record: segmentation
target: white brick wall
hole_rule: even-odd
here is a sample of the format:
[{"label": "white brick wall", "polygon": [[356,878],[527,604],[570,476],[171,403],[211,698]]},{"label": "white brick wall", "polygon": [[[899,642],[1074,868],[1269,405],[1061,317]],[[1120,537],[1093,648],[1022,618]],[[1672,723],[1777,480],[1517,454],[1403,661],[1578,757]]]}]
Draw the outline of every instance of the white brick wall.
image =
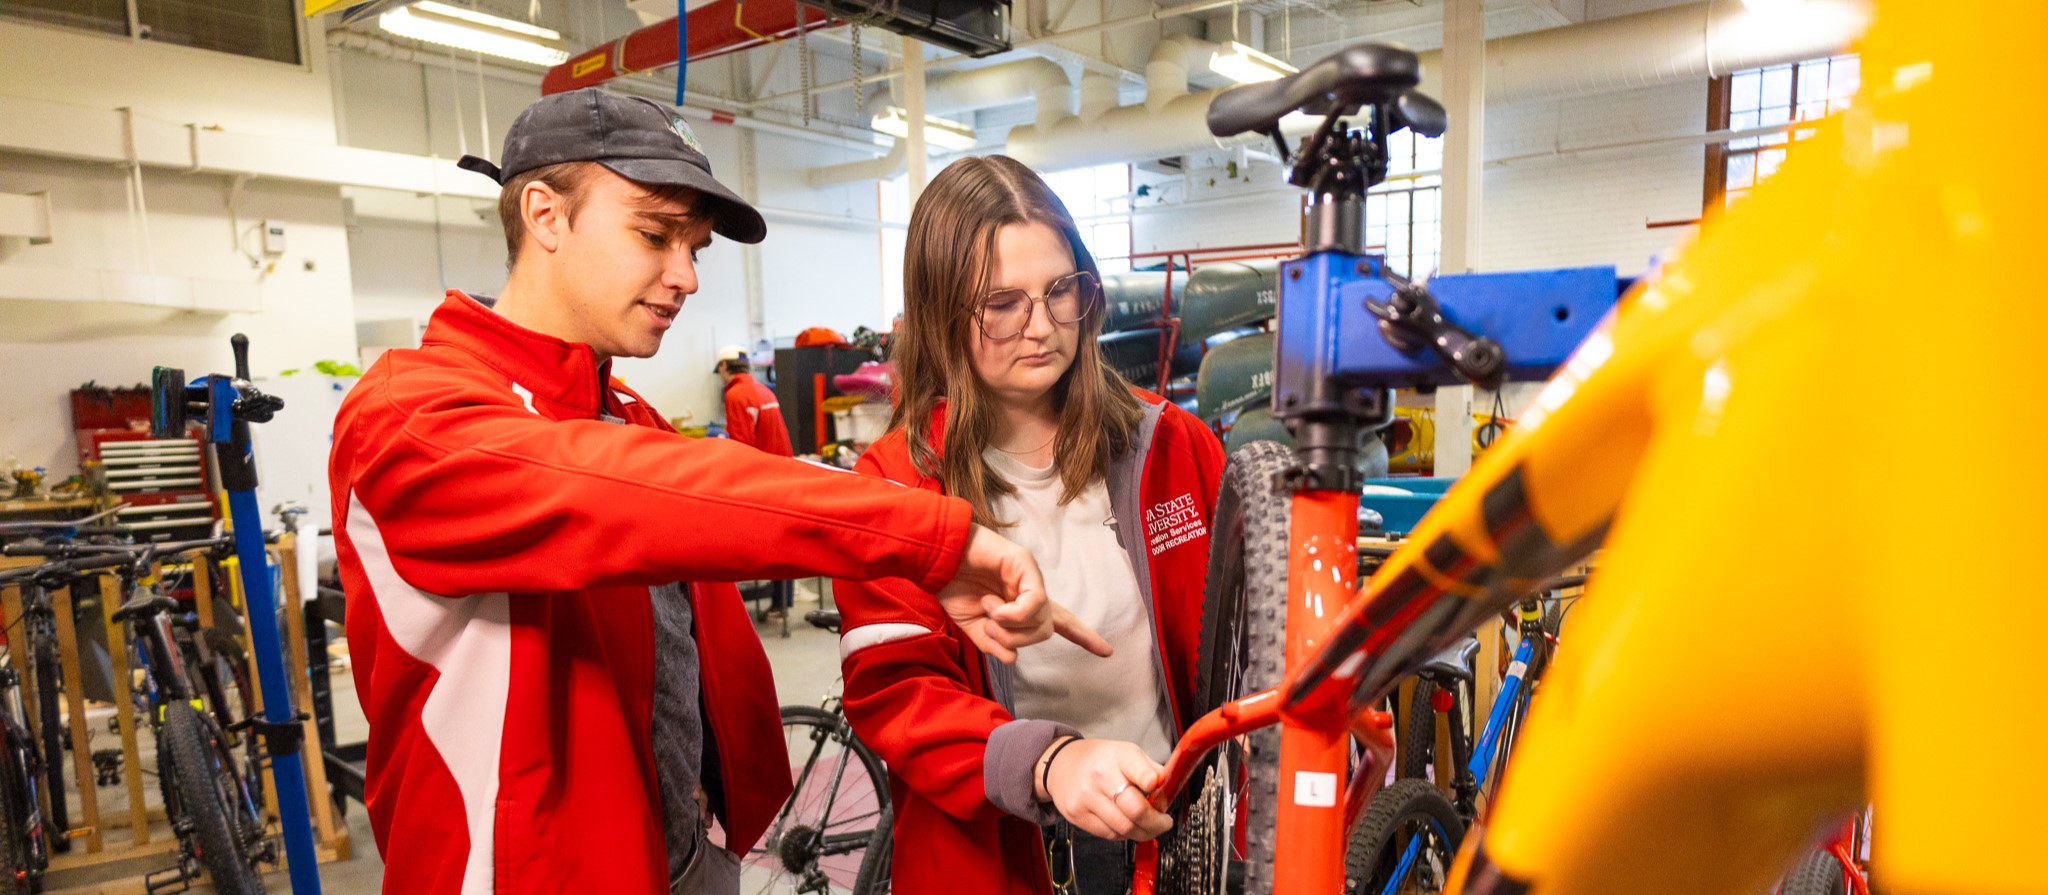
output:
[{"label": "white brick wall", "polygon": [[1694,219],[1700,211],[1705,148],[1699,144],[1622,148],[1547,157],[1530,157],[1556,149],[1613,144],[1704,131],[1706,84],[1697,82],[1558,101],[1534,101],[1489,107],[1480,266],[1493,270],[1612,264],[1624,275],[1642,274],[1652,257],[1692,233],[1692,227],[1648,229],[1650,222]]},{"label": "white brick wall", "polygon": [[[1698,144],[1616,148],[1549,156],[1539,154],[1702,132],[1705,119],[1706,84],[1697,82],[1580,98],[1493,105],[1488,110],[1483,216],[1479,257],[1481,269],[1502,270],[1612,264],[1625,276],[1643,273],[1651,258],[1692,233],[1691,227],[1650,229],[1647,222],[1695,219],[1699,215],[1705,150]],[[1298,239],[1300,192],[1286,185],[1276,165],[1254,163],[1249,170],[1250,181],[1207,183],[1216,172],[1200,169],[1191,174],[1190,204],[1141,209],[1133,216],[1136,251],[1282,242]]]}]

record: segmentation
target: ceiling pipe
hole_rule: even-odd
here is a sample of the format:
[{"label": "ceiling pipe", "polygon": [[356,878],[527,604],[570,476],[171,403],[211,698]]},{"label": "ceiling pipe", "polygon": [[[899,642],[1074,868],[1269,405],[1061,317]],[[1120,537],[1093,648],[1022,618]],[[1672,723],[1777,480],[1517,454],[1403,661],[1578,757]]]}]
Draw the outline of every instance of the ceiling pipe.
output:
[{"label": "ceiling pipe", "polygon": [[925,95],[927,114],[950,117],[982,109],[1011,104],[1027,98],[1035,99],[1039,107],[1037,120],[1047,123],[1072,114],[1072,84],[1065,69],[1057,63],[1041,57],[1026,57],[986,67],[946,74],[928,80]]},{"label": "ceiling pipe", "polygon": [[[1488,101],[1579,96],[1716,77],[1738,70],[1788,63],[1838,53],[1860,36],[1870,17],[1868,0],[1809,0],[1794,9],[1758,13],[1732,2],[1704,2],[1489,41],[1487,57]],[[1148,105],[1111,109],[1092,121],[1084,115],[1045,129],[1012,129],[1006,152],[1036,170],[1054,170],[1191,154],[1265,140],[1250,134],[1222,141],[1208,134],[1205,109],[1218,90],[1156,101],[1155,82],[1148,84]],[[1306,116],[1296,115],[1282,121],[1282,131],[1295,136],[1314,124]],[[1425,90],[1429,89],[1437,53],[1422,54]],[[1088,106],[1088,83],[1083,81],[1083,108]]]},{"label": "ceiling pipe", "polygon": [[887,154],[876,159],[812,168],[805,172],[806,182],[813,188],[820,188],[864,181],[886,180],[902,174],[907,168],[907,140],[897,139]]},{"label": "ceiling pipe", "polygon": [[[1244,0],[1196,0],[1188,3],[1155,8],[1147,12],[1104,21],[1013,43],[1012,51],[1044,47],[1049,51],[1062,49],[1046,46],[1057,42],[1140,25],[1149,25],[1179,17],[1237,5]],[[820,95],[856,86],[896,79],[904,73],[899,67],[866,75],[858,79],[850,79],[814,86],[807,93]],[[969,61],[972,57],[955,54],[941,56],[925,61],[924,67],[928,70],[948,67]],[[791,90],[756,98],[755,102],[763,104],[803,96],[807,91]]]},{"label": "ceiling pipe", "polygon": [[1089,76],[1082,80],[1081,114],[1056,121],[1050,126],[1017,127],[1008,134],[1006,153],[1037,170],[1056,170],[1153,157],[1151,146],[1179,147],[1191,127],[1198,130],[1207,144],[1200,148],[1218,148],[1247,140],[1220,141],[1206,135],[1206,109],[1217,90],[1189,93],[1190,76],[1209,71],[1209,60],[1224,47],[1220,44],[1181,34],[1168,34],[1155,43],[1146,63],[1146,93],[1143,102],[1117,108],[1117,83],[1111,78]]},{"label": "ceiling pipe", "polygon": [[[726,124],[839,148],[883,154],[888,150],[876,141],[872,132],[818,121],[808,128],[763,118],[764,110],[751,110],[744,104],[692,92],[686,94],[687,105],[676,110],[681,115],[720,124]],[[346,29],[329,30],[326,43],[331,48],[393,61],[439,67],[466,75],[473,71],[468,63],[452,62],[446,54],[420,50],[376,36]],[[647,83],[643,78],[624,77],[608,81],[608,90],[651,99],[666,105],[674,100],[667,85]],[[486,63],[496,78],[537,88],[542,77],[535,72]]]}]

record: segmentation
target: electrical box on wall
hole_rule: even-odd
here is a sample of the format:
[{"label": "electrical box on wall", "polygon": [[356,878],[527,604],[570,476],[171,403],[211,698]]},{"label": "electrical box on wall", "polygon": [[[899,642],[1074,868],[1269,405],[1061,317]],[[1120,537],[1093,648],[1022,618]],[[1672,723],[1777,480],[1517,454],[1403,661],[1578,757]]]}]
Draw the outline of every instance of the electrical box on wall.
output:
[{"label": "electrical box on wall", "polygon": [[261,225],[261,246],[263,254],[267,256],[278,256],[286,253],[286,232],[285,227],[281,222],[265,221]]}]

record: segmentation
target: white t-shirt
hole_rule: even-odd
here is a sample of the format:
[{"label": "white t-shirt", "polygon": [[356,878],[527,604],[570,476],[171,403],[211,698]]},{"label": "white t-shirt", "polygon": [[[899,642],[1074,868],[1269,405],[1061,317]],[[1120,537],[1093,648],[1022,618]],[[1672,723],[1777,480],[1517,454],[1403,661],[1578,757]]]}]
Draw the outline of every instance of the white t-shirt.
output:
[{"label": "white t-shirt", "polygon": [[[992,448],[984,454],[991,468],[1017,489],[1015,494],[995,500],[991,506],[995,520],[1014,524],[1000,533],[1029,550],[1040,564],[1049,596],[1112,643],[1114,656],[1101,658],[1060,637],[1021,650],[1014,667],[1014,707],[1017,718],[1052,720],[1071,725],[1090,738],[1126,740],[1135,743],[1162,764],[1172,752],[1171,715],[1160,675],[1156,634],[1127,552],[1118,543],[1106,484],[1098,480],[1065,506],[1059,502],[1063,487],[1056,467],[1034,468]],[[1133,534],[1141,531],[1139,520],[1131,520]]]}]

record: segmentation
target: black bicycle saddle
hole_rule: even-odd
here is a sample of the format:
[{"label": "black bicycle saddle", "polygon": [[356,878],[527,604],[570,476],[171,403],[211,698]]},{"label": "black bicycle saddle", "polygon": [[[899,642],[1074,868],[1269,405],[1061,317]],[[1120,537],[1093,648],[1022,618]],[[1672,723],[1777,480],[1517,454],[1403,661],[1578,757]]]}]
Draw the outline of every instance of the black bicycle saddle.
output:
[{"label": "black bicycle saddle", "polygon": [[126,621],[131,618],[148,617],[163,612],[171,611],[178,608],[179,602],[173,598],[157,595],[136,597],[124,604],[112,614],[112,620],[116,622]]},{"label": "black bicycle saddle", "polygon": [[[1385,104],[1401,98],[1419,84],[1420,76],[1419,61],[1413,52],[1380,44],[1366,43],[1343,49],[1286,78],[1234,88],[1215,97],[1207,111],[1207,125],[1212,134],[1219,137],[1270,130],[1282,117],[1297,110],[1322,116],[1333,110]],[[1435,109],[1436,133],[1441,134],[1443,109],[1423,96],[1422,100]],[[1410,119],[1411,126],[1427,135],[1426,122]],[[1427,118],[1427,109],[1417,108],[1416,112]]]},{"label": "black bicycle saddle", "polygon": [[1468,635],[1430,658],[1416,673],[1421,676],[1443,679],[1453,678],[1471,680],[1474,674],[1473,660],[1480,646],[1477,636]]}]

